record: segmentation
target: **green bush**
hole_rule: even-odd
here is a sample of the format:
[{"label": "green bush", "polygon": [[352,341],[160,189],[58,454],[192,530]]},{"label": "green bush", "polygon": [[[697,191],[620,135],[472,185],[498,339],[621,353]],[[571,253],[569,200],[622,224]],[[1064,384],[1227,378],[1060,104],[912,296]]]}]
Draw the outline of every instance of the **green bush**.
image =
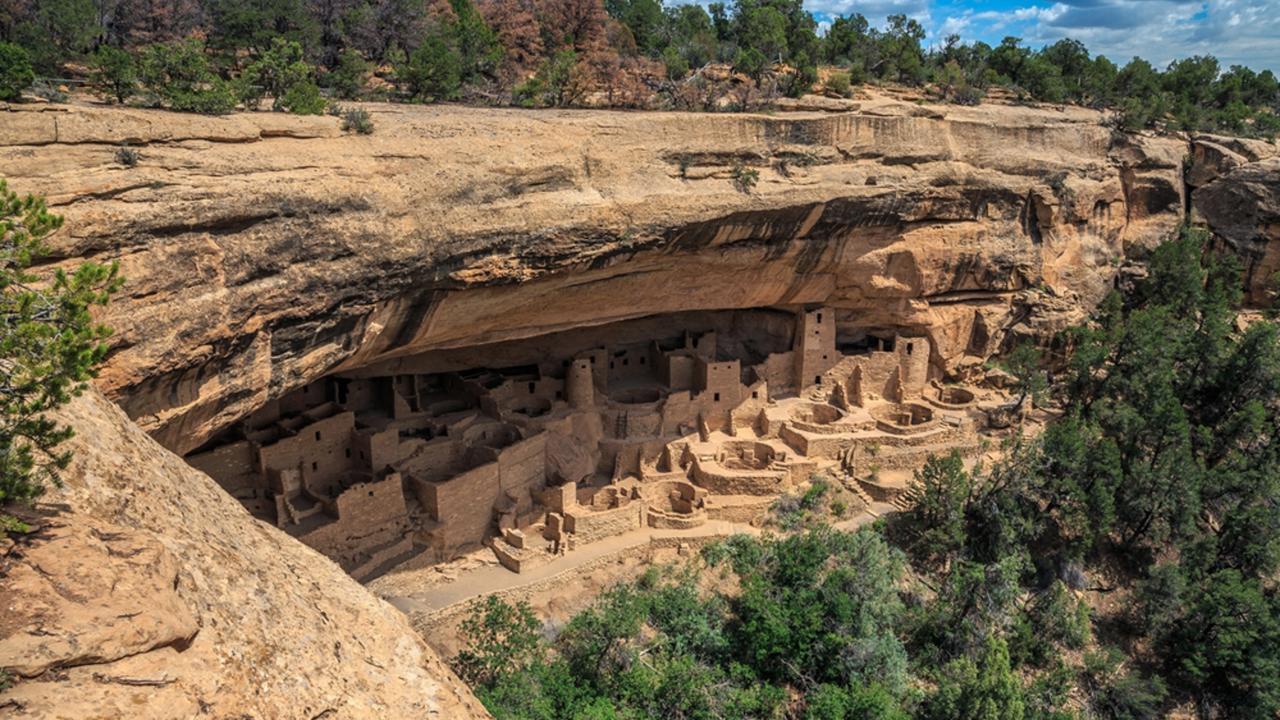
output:
[{"label": "green bush", "polygon": [[666,69],[666,73],[668,80],[677,81],[682,79],[690,73],[690,66],[686,57],[673,46],[669,46],[663,53],[661,58]]},{"label": "green bush", "polygon": [[1167,563],[1152,567],[1148,570],[1147,577],[1138,582],[1134,594],[1134,600],[1131,613],[1133,625],[1145,634],[1157,634],[1163,632],[1175,623],[1180,613],[1186,592],[1187,580],[1182,569],[1177,564]]},{"label": "green bush", "polygon": [[806,53],[800,52],[792,60],[794,67],[783,79],[784,92],[788,97],[797,98],[810,91],[818,78],[817,67],[810,60]]},{"label": "green bush", "polygon": [[460,628],[464,646],[454,660],[453,665],[461,677],[472,685],[494,685],[509,676],[527,669],[541,658],[539,624],[528,602],[521,602],[513,606],[496,596],[490,595],[475,604]]},{"label": "green bush", "polygon": [[976,105],[981,99],[983,94],[981,90],[974,85],[961,67],[956,61],[952,60],[935,69],[933,76],[933,82],[938,96],[945,101],[963,105]]},{"label": "green bush", "polygon": [[19,99],[22,92],[34,82],[35,76],[30,57],[26,50],[19,46],[10,43],[0,42],[0,101],[10,101]]},{"label": "green bush", "polygon": [[1023,720],[1026,704],[1019,676],[1012,671],[1005,642],[997,637],[988,637],[977,658],[962,657],[947,664],[942,670],[937,689],[928,699],[922,717],[931,720]]},{"label": "green bush", "polygon": [[[300,114],[317,114],[323,110],[315,112],[302,112],[291,109],[286,98],[297,88],[309,84],[314,70],[304,59],[302,46],[298,42],[275,38],[271,46],[246,68],[242,77],[241,98],[249,109],[255,109],[263,96],[268,95],[273,97],[273,110],[286,110]],[[294,98],[295,102],[309,110],[315,105],[309,88],[303,87]]]},{"label": "green bush", "polygon": [[372,134],[374,131],[374,125],[368,112],[361,108],[350,108],[341,110],[341,119],[342,117],[341,129],[345,132],[353,132],[364,135]]},{"label": "green bush", "polygon": [[913,480],[906,491],[907,505],[911,508],[902,527],[907,538],[904,543],[918,563],[929,565],[939,565],[958,552],[966,543],[966,512],[974,491],[974,480],[964,468],[963,459],[957,451],[944,456],[930,456],[923,468],[915,472]]},{"label": "green bush", "polygon": [[227,114],[234,110],[238,103],[238,99],[230,84],[218,79],[212,79],[207,86],[188,91],[173,91],[169,93],[169,108],[176,111],[213,115]]},{"label": "green bush", "polygon": [[234,109],[238,99],[231,85],[217,77],[211,70],[202,42],[192,39],[146,46],[140,55],[139,74],[149,102],[152,106],[167,107],[175,111],[211,114],[224,114]]},{"label": "green bush", "polygon": [[734,70],[750,77],[755,80],[759,81],[770,67],[768,59],[758,50],[754,48],[740,49],[734,60],[733,65]]},{"label": "green bush", "polygon": [[826,88],[831,92],[843,97],[849,97],[851,93],[852,78],[850,73],[846,71],[837,71],[830,74],[827,79],[826,84]]},{"label": "green bush", "polygon": [[514,103],[525,108],[531,108],[538,107],[546,94],[546,86],[544,81],[536,75],[515,85],[512,91],[512,98]]},{"label": "green bush", "polygon": [[800,500],[800,508],[804,510],[813,510],[819,507],[823,498],[827,493],[830,488],[829,482],[823,477],[818,476],[811,478],[810,485]]},{"label": "green bush", "polygon": [[279,108],[288,112],[300,115],[322,115],[328,103],[315,83],[308,80],[292,85],[279,102]]},{"label": "green bush", "polygon": [[1280,711],[1280,598],[1261,581],[1243,576],[1236,569],[1223,569],[1205,578],[1202,587],[1189,599],[1187,612],[1163,639],[1161,650],[1179,686],[1207,693],[1228,717],[1271,719]]},{"label": "green bush", "polygon": [[789,538],[734,536],[706,547],[703,557],[718,564],[724,578],[736,572],[741,593],[706,589],[702,567],[652,568],[636,580],[612,587],[572,618],[552,642],[542,641],[539,624],[529,611],[494,599],[477,602],[463,628],[465,648],[454,661],[455,670],[477,684],[476,693],[497,718],[601,718],[875,718],[905,720],[901,702],[907,690],[906,655],[894,632],[904,610],[896,589],[903,573],[899,556],[872,530],[844,534],[825,528]]},{"label": "green bush", "polygon": [[496,34],[489,26],[471,0],[449,0],[449,6],[453,10],[454,20],[446,28],[454,46],[457,50],[460,62],[460,81],[465,84],[475,83],[491,75],[503,57],[504,49]]},{"label": "green bush", "polygon": [[212,76],[204,50],[204,45],[195,39],[150,45],[142,49],[139,61],[139,73],[142,84],[150,94],[153,104],[161,104],[172,92],[190,92],[209,82]]},{"label": "green bush", "polygon": [[1264,110],[1259,112],[1254,116],[1253,123],[1253,134],[1266,139],[1274,140],[1280,132],[1280,116],[1273,112]]},{"label": "green bush", "polygon": [[325,76],[325,80],[335,96],[341,99],[349,100],[359,97],[367,82],[371,71],[371,66],[357,50],[348,48],[341,53],[337,66]]},{"label": "green bush", "polygon": [[759,172],[757,169],[748,167],[740,163],[736,163],[731,170],[731,179],[735,187],[741,192],[749,195],[759,181]]},{"label": "green bush", "polygon": [[868,73],[865,67],[862,63],[854,63],[849,66],[848,70],[851,84],[856,86],[865,84],[868,80]]},{"label": "green bush", "polygon": [[1167,692],[1164,682],[1157,677],[1148,679],[1133,671],[1126,671],[1122,668],[1123,656],[1118,650],[1107,649],[1099,652],[1090,652],[1085,655],[1082,671],[1082,683],[1089,707],[1098,717],[1119,720],[1156,720],[1165,716],[1162,709]]},{"label": "green bush", "polygon": [[431,102],[456,98],[460,91],[462,79],[462,58],[448,33],[438,27],[428,34],[402,67],[397,69],[397,76],[404,82],[411,97],[414,101]]},{"label": "green bush", "polygon": [[806,696],[803,720],[907,720],[911,717],[901,707],[897,699],[888,691],[880,685],[861,686],[847,689],[836,685],[822,684]]},{"label": "green bush", "polygon": [[1071,649],[1080,649],[1091,639],[1091,624],[1089,606],[1074,597],[1063,582],[1055,581],[1050,587],[1039,595],[1032,604],[1031,615],[1039,636],[1049,641],[1060,643]]},{"label": "green bush", "polygon": [[122,104],[135,93],[138,74],[135,60],[133,55],[121,49],[103,45],[93,56],[92,62],[94,82],[103,94]]},{"label": "green bush", "polygon": [[1046,667],[1059,656],[1059,646],[1077,650],[1083,648],[1092,635],[1089,606],[1075,598],[1061,581],[1056,581],[1033,598],[1025,614],[1016,620],[1013,635],[1010,639],[1010,653],[1019,664],[1025,662],[1040,667]]},{"label": "green bush", "polygon": [[571,105],[580,100],[583,90],[575,75],[578,63],[578,55],[572,50],[564,50],[543,62],[535,75],[513,89],[513,101],[524,107],[555,107]]}]

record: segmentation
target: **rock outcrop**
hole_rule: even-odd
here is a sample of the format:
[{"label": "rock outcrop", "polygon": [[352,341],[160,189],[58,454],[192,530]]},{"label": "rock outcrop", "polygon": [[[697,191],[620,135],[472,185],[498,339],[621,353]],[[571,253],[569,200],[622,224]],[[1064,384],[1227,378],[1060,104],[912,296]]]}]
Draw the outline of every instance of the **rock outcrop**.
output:
[{"label": "rock outcrop", "polygon": [[[825,304],[862,326],[892,328],[930,336],[936,366],[951,369],[991,354],[1009,331],[1043,334],[1078,318],[1107,288],[1128,247],[1155,244],[1175,227],[1184,213],[1183,140],[1116,134],[1092,111],[988,105],[969,109],[872,98],[853,112],[750,115],[501,110],[451,107],[369,106],[377,130],[372,136],[342,135],[337,118],[294,118],[266,113],[214,118],[88,106],[2,113],[0,166],[18,191],[44,194],[68,221],[55,246],[65,258],[119,259],[129,283],[106,317],[117,335],[99,385],[145,429],[174,451],[187,452],[266,401],[327,373],[426,350],[474,345],[673,311]],[[115,151],[127,142],[141,153],[136,168],[118,164]]]},{"label": "rock outcrop", "polygon": [[78,433],[68,444],[76,459],[65,474],[66,486],[45,497],[37,533],[0,548],[0,666],[19,676],[15,687],[0,694],[0,718],[441,718],[489,717],[468,690],[417,636],[401,614],[366,591],[330,561],[273,528],[254,520],[213,481],[158,445],[96,391],[91,391],[59,413]]},{"label": "rock outcrop", "polygon": [[1193,218],[1207,225],[1218,239],[1241,257],[1246,275],[1248,299],[1253,304],[1265,304],[1278,289],[1275,273],[1280,272],[1280,149],[1274,143],[1212,136],[1198,136],[1192,139],[1193,154],[1188,179]]}]

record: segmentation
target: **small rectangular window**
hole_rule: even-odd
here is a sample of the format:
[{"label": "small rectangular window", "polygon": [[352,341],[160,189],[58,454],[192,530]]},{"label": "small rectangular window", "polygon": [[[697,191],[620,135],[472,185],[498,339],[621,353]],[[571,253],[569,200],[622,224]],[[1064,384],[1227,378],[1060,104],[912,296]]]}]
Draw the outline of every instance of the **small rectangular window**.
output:
[{"label": "small rectangular window", "polygon": [[720,393],[714,393],[713,400],[715,402],[719,402],[720,400]]},{"label": "small rectangular window", "polygon": [[351,455],[351,449],[346,447],[345,452],[345,457],[350,459]]},{"label": "small rectangular window", "polygon": [[757,391],[753,391],[751,395],[753,399],[758,399],[758,393]]},{"label": "small rectangular window", "polygon": [[321,441],[321,432],[319,431],[315,431],[315,440],[319,441],[320,439]]},{"label": "small rectangular window", "polygon": [[816,322],[821,325],[822,319],[822,313],[820,312],[816,314]]},{"label": "small rectangular window", "polygon": [[316,462],[312,462],[311,467],[313,471],[317,471],[318,469],[318,463]]},{"label": "small rectangular window", "polygon": [[815,376],[814,383],[816,384],[820,384],[821,382],[821,376]]}]

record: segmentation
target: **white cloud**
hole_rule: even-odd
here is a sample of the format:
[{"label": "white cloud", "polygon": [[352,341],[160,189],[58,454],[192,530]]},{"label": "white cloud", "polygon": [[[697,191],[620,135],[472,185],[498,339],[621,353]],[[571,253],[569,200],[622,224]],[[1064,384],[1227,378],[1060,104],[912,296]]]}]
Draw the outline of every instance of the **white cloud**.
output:
[{"label": "white cloud", "polygon": [[1208,53],[1218,57],[1224,68],[1240,63],[1259,70],[1267,68],[1280,72],[1280,15],[1272,0],[1067,0],[1049,5],[1030,5],[1000,12],[946,11],[934,6],[939,38],[955,27],[962,37],[997,42],[1005,33],[1021,37],[1028,46],[1037,47],[1068,37],[1082,41],[1093,54],[1104,54],[1120,65],[1137,55],[1161,67],[1178,58]]},{"label": "white cloud", "polygon": [[966,31],[971,22],[971,16],[950,16],[945,19],[937,31],[937,35],[944,38],[950,35],[959,35],[963,37],[966,33]]}]

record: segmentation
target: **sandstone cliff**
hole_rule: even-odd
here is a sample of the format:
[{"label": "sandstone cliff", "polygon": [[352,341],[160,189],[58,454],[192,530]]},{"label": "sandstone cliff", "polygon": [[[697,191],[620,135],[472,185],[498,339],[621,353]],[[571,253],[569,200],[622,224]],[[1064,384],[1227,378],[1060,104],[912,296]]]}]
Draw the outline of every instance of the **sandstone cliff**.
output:
[{"label": "sandstone cliff", "polygon": [[1262,305],[1278,288],[1275,275],[1280,269],[1280,149],[1273,143],[1212,136],[1199,136],[1192,139],[1193,158],[1188,175],[1193,218],[1207,225],[1218,239],[1240,256],[1244,264],[1248,286],[1248,300]]},{"label": "sandstone cliff", "polygon": [[66,475],[66,487],[47,496],[42,530],[28,540],[0,549],[0,664],[28,678],[0,696],[0,718],[302,718],[488,718],[469,691],[414,633],[403,616],[358,585],[330,561],[273,528],[257,522],[212,481],[154,442],[97,392],[90,392],[60,413],[78,432],[69,445],[77,457]]},{"label": "sandstone cliff", "polygon": [[[1115,134],[1091,110],[920,105],[876,98],[849,112],[754,115],[499,110],[451,107],[369,106],[377,129],[372,136],[342,135],[336,118],[296,118],[264,113],[215,118],[86,106],[0,112],[0,167],[17,190],[44,194],[68,220],[57,247],[65,257],[119,258],[129,283],[106,319],[118,332],[100,386],[163,445],[184,453],[267,400],[329,372],[429,349],[473,345],[664,312],[824,303],[865,324],[929,334],[937,366],[952,369],[990,355],[1008,332],[1044,332],[1076,319],[1106,289],[1127,248],[1159,242],[1183,217],[1185,141]],[[119,165],[114,153],[127,142],[142,154],[137,167]]]}]

